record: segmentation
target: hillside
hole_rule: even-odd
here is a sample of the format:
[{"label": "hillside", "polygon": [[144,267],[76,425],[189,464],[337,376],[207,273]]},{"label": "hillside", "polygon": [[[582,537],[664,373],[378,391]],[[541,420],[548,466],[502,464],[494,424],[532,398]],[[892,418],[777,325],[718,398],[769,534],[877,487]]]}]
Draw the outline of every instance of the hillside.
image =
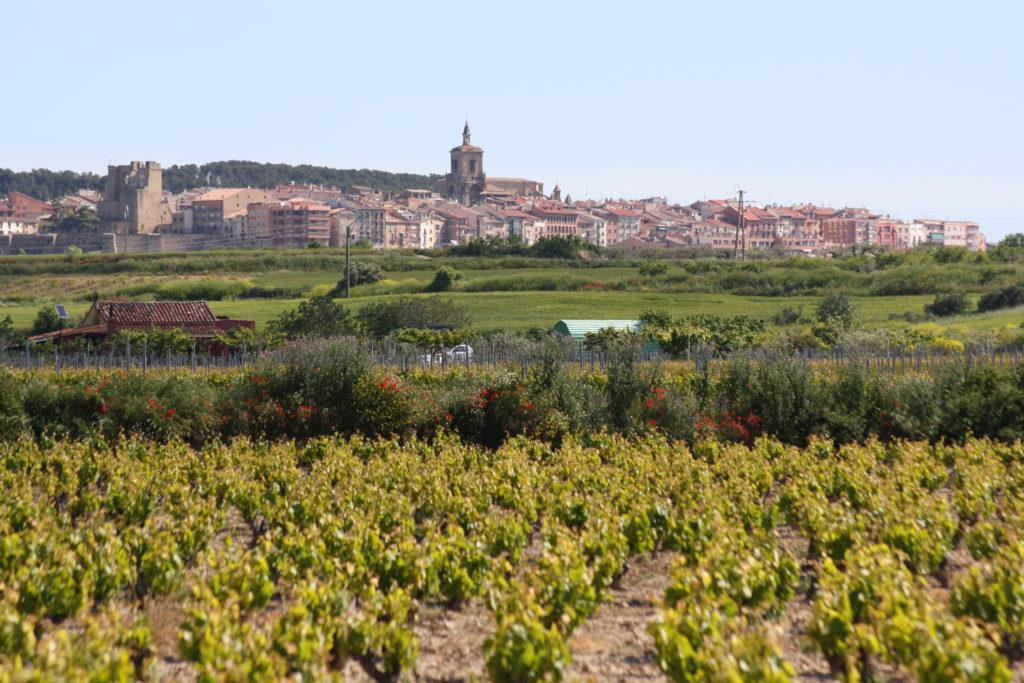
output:
[{"label": "hillside", "polygon": [[[400,191],[411,188],[433,189],[439,176],[392,172],[364,169],[337,169],[308,165],[275,164],[232,160],[202,164],[172,165],[163,169],[163,189],[177,193],[193,187],[209,185],[228,187],[274,187],[280,184],[309,184],[347,188],[353,185],[363,185],[386,191]],[[88,172],[56,171],[45,169],[17,172],[7,169],[0,169],[0,197],[15,191],[46,201],[87,189],[102,191],[107,177]]]}]

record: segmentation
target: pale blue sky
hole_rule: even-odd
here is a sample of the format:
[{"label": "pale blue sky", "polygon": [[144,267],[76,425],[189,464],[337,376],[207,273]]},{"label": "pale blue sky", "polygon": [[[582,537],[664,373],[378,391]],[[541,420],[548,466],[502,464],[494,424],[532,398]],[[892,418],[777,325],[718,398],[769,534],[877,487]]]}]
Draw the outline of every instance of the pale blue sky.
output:
[{"label": "pale blue sky", "polygon": [[442,174],[468,114],[474,142],[484,148],[487,174],[533,178],[578,198],[665,196],[677,202],[732,195],[740,184],[754,201],[863,206],[901,218],[925,217],[978,220],[991,241],[1024,228],[1017,201],[1024,187],[1024,40],[1024,4],[1017,2],[805,1],[573,2],[240,2],[45,2],[11,2],[0,13],[5,45],[4,104],[0,109],[0,167],[105,171],[108,161],[154,160],[166,165],[234,159]]}]

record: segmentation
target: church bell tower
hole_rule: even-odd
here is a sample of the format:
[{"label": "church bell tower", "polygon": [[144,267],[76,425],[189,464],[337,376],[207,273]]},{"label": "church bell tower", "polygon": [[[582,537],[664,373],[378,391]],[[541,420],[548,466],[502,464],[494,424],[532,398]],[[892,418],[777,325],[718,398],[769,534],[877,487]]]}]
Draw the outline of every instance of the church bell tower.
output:
[{"label": "church bell tower", "polygon": [[484,173],[482,160],[483,150],[471,144],[471,134],[467,119],[462,135],[462,145],[450,150],[451,167],[443,182],[443,196],[467,206],[479,203],[486,184],[486,177]]}]

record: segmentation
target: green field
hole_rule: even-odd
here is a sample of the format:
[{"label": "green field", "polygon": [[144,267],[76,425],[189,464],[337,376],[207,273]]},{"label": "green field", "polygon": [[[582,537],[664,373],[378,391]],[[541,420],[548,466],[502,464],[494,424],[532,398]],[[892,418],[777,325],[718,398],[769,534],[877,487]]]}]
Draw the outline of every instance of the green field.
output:
[{"label": "green field", "polygon": [[[405,253],[359,253],[355,259],[377,263],[387,271],[385,280],[353,288],[352,309],[387,297],[422,294],[440,265],[452,265],[465,275],[453,291],[441,295],[466,308],[478,330],[549,329],[561,318],[634,319],[644,310],[661,309],[674,316],[707,313],[723,316],[745,315],[766,320],[783,308],[801,308],[806,329],[823,294],[840,290],[852,295],[859,323],[868,328],[910,324],[890,316],[920,315],[939,291],[964,291],[973,308],[982,293],[1010,284],[1024,283],[1024,267],[981,254],[952,263],[939,262],[927,253],[899,255],[896,264],[879,267],[860,258],[843,260],[790,260],[741,263],[717,260],[667,262],[667,273],[652,278],[640,275],[640,260],[559,261],[513,257],[429,257]],[[63,302],[70,313],[69,327],[78,323],[95,291],[103,299],[154,299],[153,287],[163,284],[239,283],[235,287],[287,288],[297,291],[337,284],[344,274],[343,255],[332,250],[321,253],[272,251],[145,255],[124,259],[97,257],[16,257],[0,261],[0,320],[9,315],[16,329],[28,330],[40,308]],[[1019,334],[1024,311],[1016,308],[932,320],[929,324],[952,336],[994,332],[1006,338]],[[260,326],[299,303],[298,298],[208,300],[215,314],[255,320]],[[914,292],[895,295],[886,292]]]},{"label": "green field", "polygon": [[[476,327],[482,330],[534,328],[550,329],[559,319],[634,319],[645,309],[663,309],[676,317],[701,313],[709,313],[724,316],[743,315],[767,319],[776,311],[786,307],[803,307],[806,315],[811,315],[818,299],[814,297],[777,298],[742,296],[727,294],[669,294],[610,291],[582,292],[524,292],[452,293],[441,295],[468,309]],[[863,322],[882,324],[888,320],[888,314],[923,307],[932,297],[860,297],[854,299]],[[263,323],[284,310],[297,305],[297,300],[213,301],[210,306],[216,314],[234,317],[249,317]],[[356,297],[350,301],[355,311],[367,303],[389,297]]]}]

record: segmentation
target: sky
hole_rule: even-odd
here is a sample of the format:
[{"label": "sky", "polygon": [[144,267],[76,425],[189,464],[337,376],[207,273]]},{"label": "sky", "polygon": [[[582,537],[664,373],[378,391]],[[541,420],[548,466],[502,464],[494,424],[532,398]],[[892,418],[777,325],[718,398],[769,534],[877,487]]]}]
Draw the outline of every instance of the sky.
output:
[{"label": "sky", "polygon": [[990,242],[1024,228],[1017,201],[1024,189],[1024,2],[1006,1],[703,0],[608,2],[321,1],[185,0],[174,2],[10,2],[0,15],[5,26],[4,104],[0,108],[0,168],[106,172],[106,165],[153,159],[165,166],[230,159],[421,173],[444,173],[468,116],[473,143],[485,149],[484,170],[490,176],[531,178],[579,199],[667,197],[670,203],[732,197],[740,187],[754,203],[862,206],[899,219],[926,218],[979,221]]}]

